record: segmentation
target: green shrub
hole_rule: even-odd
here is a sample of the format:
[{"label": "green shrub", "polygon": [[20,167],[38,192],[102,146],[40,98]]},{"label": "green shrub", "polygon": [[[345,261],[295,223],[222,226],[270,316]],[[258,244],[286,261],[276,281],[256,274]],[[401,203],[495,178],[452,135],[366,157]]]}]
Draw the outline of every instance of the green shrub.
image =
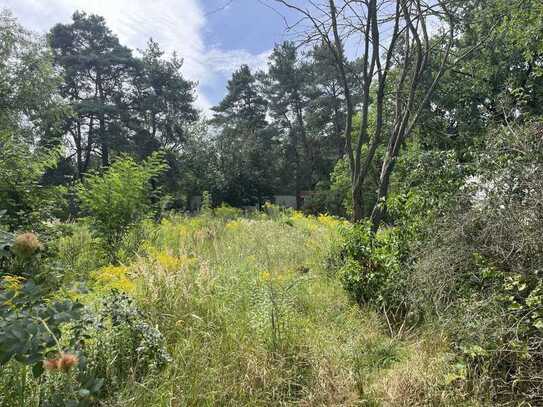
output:
[{"label": "green shrub", "polygon": [[12,242],[0,278],[0,365],[2,369],[0,375],[0,405],[38,405],[38,400],[41,405],[64,405],[70,402],[77,403],[71,405],[84,405],[99,387],[94,378],[86,377],[82,382],[81,369],[83,361],[80,351],[86,337],[86,322],[84,308],[81,303],[68,297],[60,284],[62,271],[55,266],[47,256],[42,256],[43,245],[33,233],[25,233],[16,235]]},{"label": "green shrub", "polygon": [[139,165],[132,158],[124,157],[112,164],[103,174],[95,173],[88,175],[85,181],[79,186],[78,195],[83,211],[90,216],[92,226],[106,244],[111,258],[115,259],[115,253],[116,247],[129,229],[152,213],[152,199],[153,195],[152,180],[165,170],[166,166],[160,154],[155,154]]},{"label": "green shrub", "polygon": [[[337,161],[330,175],[330,180],[322,181],[317,184],[311,199],[304,203],[304,212],[316,215],[323,213],[327,213],[338,216],[346,217],[350,217],[352,213],[351,174],[348,160],[345,158]],[[364,195],[363,207],[365,211],[371,210],[370,206],[372,205],[375,198],[371,191],[373,186],[368,186],[368,190]]]},{"label": "green shrub", "polygon": [[242,213],[241,209],[235,208],[234,208],[226,204],[222,204],[221,206],[214,209],[213,212],[215,216],[222,219],[226,221],[235,219],[241,217]]},{"label": "green shrub", "polygon": [[399,228],[385,228],[373,235],[368,224],[358,224],[341,227],[342,238],[333,255],[336,259],[335,261],[339,276],[346,290],[360,303],[370,305],[387,312],[389,316],[396,319],[404,315],[407,310],[406,297],[406,270],[403,265],[407,255],[407,246],[404,238]]},{"label": "green shrub", "polygon": [[144,220],[132,226],[117,245],[115,256],[119,262],[128,264],[135,256],[144,253],[144,245],[146,241],[154,239],[157,231],[157,225],[153,219],[144,219]]},{"label": "green shrub", "polygon": [[166,349],[164,338],[160,332],[148,323],[132,299],[126,295],[117,292],[113,292],[103,299],[96,326],[92,336],[92,343],[86,351],[87,365],[88,374],[94,377],[100,377],[104,379],[103,393],[102,397],[111,397],[121,387],[126,385],[127,380],[139,382],[148,374],[155,374],[172,360]]},{"label": "green shrub", "polygon": [[61,186],[45,186],[40,183],[47,170],[55,167],[60,156],[59,151],[55,150],[44,151],[39,149],[33,151],[27,144],[10,133],[0,132],[0,212],[2,212],[2,222],[8,225],[10,230],[14,230],[18,228],[36,229],[46,221],[58,216],[66,206],[66,188]]}]

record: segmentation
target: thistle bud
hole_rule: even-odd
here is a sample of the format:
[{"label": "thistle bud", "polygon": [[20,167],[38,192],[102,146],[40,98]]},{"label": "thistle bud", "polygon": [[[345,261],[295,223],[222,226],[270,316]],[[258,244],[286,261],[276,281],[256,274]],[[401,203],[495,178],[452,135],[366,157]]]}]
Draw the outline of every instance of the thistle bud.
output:
[{"label": "thistle bud", "polygon": [[27,258],[31,256],[43,247],[37,236],[34,233],[29,232],[23,233],[16,236],[15,241],[12,247],[12,251],[18,256]]},{"label": "thistle bud", "polygon": [[71,368],[75,366],[79,363],[79,359],[76,355],[69,353],[62,353],[56,358],[52,359],[48,359],[44,361],[44,368],[49,371],[57,371],[68,372]]}]

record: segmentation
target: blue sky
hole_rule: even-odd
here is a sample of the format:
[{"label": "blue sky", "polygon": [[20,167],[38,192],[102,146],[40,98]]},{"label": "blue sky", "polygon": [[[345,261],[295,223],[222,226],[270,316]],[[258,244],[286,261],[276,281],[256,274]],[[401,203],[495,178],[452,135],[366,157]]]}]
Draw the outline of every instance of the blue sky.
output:
[{"label": "blue sky", "polygon": [[[184,73],[187,78],[199,82],[198,95],[198,106],[205,110],[218,103],[224,95],[226,83],[235,68],[244,63],[255,69],[265,68],[266,59],[275,44],[291,37],[285,30],[283,18],[264,4],[276,6],[273,0],[0,0],[0,8],[8,8],[13,12],[23,26],[37,32],[45,32],[58,22],[69,22],[74,10],[80,10],[104,16],[113,32],[118,35],[122,43],[133,48],[143,48],[149,37],[154,37],[166,51],[177,51],[185,60]],[[293,17],[286,9],[278,7],[287,18]]]}]

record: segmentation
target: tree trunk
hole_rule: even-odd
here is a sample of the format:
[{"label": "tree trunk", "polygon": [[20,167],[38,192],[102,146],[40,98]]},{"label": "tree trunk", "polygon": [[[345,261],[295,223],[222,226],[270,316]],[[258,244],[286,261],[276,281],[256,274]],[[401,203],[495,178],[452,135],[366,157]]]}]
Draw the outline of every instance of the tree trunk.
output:
[{"label": "tree trunk", "polygon": [[100,123],[101,146],[102,166],[105,167],[109,166],[109,147],[106,138],[105,125],[105,121],[103,113],[102,112],[100,119],[99,123]]},{"label": "tree trunk", "polygon": [[343,158],[345,154],[345,143],[342,137],[341,125],[339,122],[339,106],[338,97],[334,86],[333,92],[334,108],[334,113],[333,122],[334,126],[335,134],[334,134],[337,151],[337,161]]},{"label": "tree trunk", "polygon": [[76,128],[75,145],[76,150],[77,170],[77,178],[82,179],[83,170],[82,149],[81,123],[78,119],[77,121]]},{"label": "tree trunk", "polygon": [[383,164],[379,181],[379,185],[377,193],[377,199],[371,215],[371,229],[373,233],[376,233],[382,221],[386,215],[387,208],[386,201],[390,184],[390,177],[395,165],[395,157],[389,154],[388,153]]},{"label": "tree trunk", "polygon": [[96,81],[101,104],[100,108],[99,121],[99,127],[101,148],[102,164],[103,168],[109,166],[109,147],[106,132],[106,126],[105,115],[104,111],[106,103],[100,74],[98,72]]},{"label": "tree trunk", "polygon": [[94,117],[92,114],[89,121],[89,126],[87,140],[84,163],[83,168],[83,173],[84,173],[88,170],[90,163],[92,151],[92,149],[94,141]]},{"label": "tree trunk", "polygon": [[352,190],[352,199],[353,207],[352,220],[354,223],[358,223],[362,221],[364,217],[364,213],[362,201],[362,192],[360,184],[354,184]]}]

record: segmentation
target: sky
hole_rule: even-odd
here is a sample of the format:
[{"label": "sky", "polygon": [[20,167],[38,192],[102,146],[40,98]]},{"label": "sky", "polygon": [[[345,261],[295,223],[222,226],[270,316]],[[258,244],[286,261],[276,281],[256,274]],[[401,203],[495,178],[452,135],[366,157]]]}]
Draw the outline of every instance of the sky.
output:
[{"label": "sky", "polygon": [[275,44],[291,38],[291,34],[286,31],[283,17],[293,18],[283,7],[280,14],[267,6],[273,5],[273,0],[0,0],[0,8],[9,8],[25,28],[44,34],[56,23],[69,23],[75,10],[79,10],[104,16],[108,25],[119,38],[122,44],[134,49],[143,49],[150,37],[159,42],[162,48],[168,52],[176,51],[184,60],[183,73],[186,78],[198,82],[197,105],[204,111],[217,104],[225,95],[227,82],[233,71],[243,64],[248,64],[253,70],[265,68],[267,58]]}]

